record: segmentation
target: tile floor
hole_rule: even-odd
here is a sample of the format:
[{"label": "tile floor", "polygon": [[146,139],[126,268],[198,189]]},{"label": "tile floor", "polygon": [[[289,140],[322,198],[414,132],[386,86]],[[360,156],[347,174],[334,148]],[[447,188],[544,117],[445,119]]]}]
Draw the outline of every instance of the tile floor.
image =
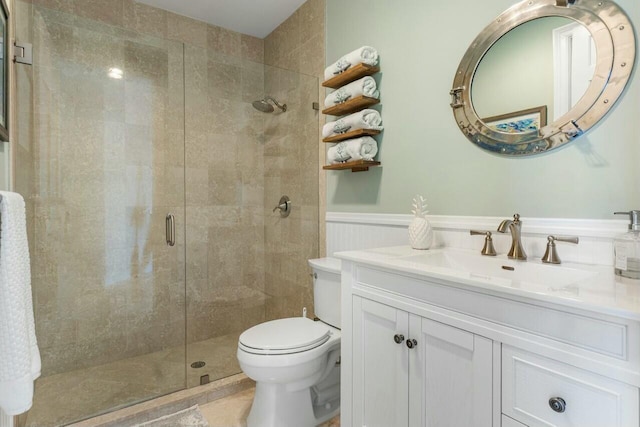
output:
[{"label": "tile floor", "polygon": [[[210,427],[246,427],[246,419],[250,410],[255,390],[255,388],[251,388],[230,396],[200,406],[200,410],[210,425]],[[340,427],[339,415],[333,419],[318,427]]]},{"label": "tile floor", "polygon": [[[184,347],[174,348],[89,368],[67,372],[38,379],[35,388],[34,405],[27,415],[25,427],[54,427],[84,419],[185,388],[185,369],[187,384],[192,387],[200,384],[200,375],[209,374],[210,382],[241,372],[237,363],[236,354],[238,334],[232,334],[191,344],[187,348],[187,362],[186,364]],[[194,369],[189,366],[191,362],[201,360],[207,363],[204,368]]]}]

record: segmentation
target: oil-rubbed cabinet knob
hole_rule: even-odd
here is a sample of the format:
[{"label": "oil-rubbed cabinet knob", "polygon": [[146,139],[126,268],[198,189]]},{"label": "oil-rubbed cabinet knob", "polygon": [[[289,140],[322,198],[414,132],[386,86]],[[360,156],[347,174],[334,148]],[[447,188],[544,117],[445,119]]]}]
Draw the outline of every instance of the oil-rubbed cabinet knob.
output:
[{"label": "oil-rubbed cabinet knob", "polygon": [[561,413],[565,412],[566,408],[566,404],[565,400],[560,397],[554,397],[549,399],[549,405],[553,411],[560,413]]},{"label": "oil-rubbed cabinet knob", "polygon": [[404,341],[404,335],[400,334],[396,334],[394,337],[394,339],[395,343],[400,344]]},{"label": "oil-rubbed cabinet knob", "polygon": [[409,349],[411,349],[417,346],[418,343],[417,342],[415,339],[410,339],[406,341],[406,344]]}]

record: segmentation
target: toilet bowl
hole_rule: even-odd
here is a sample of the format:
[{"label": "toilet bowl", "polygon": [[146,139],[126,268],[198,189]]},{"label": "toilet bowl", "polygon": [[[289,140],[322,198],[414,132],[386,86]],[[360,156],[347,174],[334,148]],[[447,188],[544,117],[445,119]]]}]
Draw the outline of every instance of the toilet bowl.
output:
[{"label": "toilet bowl", "polygon": [[321,320],[314,321],[305,317],[285,318],[262,323],[243,332],[239,338],[237,356],[240,366],[245,374],[256,382],[256,390],[253,403],[247,421],[247,427],[313,427],[326,421],[338,414],[340,397],[340,329],[340,260],[325,258],[309,261],[314,271],[314,294],[315,312]]}]

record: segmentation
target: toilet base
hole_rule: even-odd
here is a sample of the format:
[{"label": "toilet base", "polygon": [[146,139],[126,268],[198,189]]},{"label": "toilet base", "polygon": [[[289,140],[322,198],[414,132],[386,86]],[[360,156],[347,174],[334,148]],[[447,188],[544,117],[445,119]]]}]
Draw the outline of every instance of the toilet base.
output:
[{"label": "toilet base", "polygon": [[285,386],[281,384],[263,383],[257,382],[254,400],[247,421],[247,427],[314,427],[332,418],[339,413],[339,397],[334,403],[315,409],[320,417],[316,418],[312,401],[311,390],[307,388],[295,391],[286,391]]}]

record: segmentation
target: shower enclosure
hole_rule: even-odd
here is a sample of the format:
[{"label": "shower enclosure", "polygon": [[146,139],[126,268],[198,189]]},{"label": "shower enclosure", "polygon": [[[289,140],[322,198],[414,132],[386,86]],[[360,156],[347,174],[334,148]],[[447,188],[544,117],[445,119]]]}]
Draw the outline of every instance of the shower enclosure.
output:
[{"label": "shower enclosure", "polygon": [[[267,65],[254,51],[244,49],[245,40],[259,47],[260,41],[211,26],[171,26],[170,20],[182,19],[130,1],[131,14],[110,15],[111,7],[90,1],[62,2],[17,0],[14,15],[17,40],[33,44],[34,66],[16,65],[17,101],[16,175],[15,190],[26,196],[37,335],[43,362],[43,376],[37,382],[33,409],[26,416],[26,426],[58,426],[240,372],[235,356],[238,334],[248,327],[270,319],[301,314],[304,305],[312,312],[312,294],[306,259],[318,256],[318,113],[310,107],[318,97],[318,78]],[[271,96],[287,104],[287,111],[276,108],[270,113],[254,109],[251,102]],[[293,201],[293,213],[286,219],[271,211],[284,193]],[[216,35],[235,35],[244,42],[242,51],[229,50]],[[141,16],[162,16],[166,19],[151,27]],[[175,245],[167,245],[167,230],[174,232]],[[203,27],[205,39],[193,37]],[[173,228],[167,224],[169,214],[175,218]]]}]

